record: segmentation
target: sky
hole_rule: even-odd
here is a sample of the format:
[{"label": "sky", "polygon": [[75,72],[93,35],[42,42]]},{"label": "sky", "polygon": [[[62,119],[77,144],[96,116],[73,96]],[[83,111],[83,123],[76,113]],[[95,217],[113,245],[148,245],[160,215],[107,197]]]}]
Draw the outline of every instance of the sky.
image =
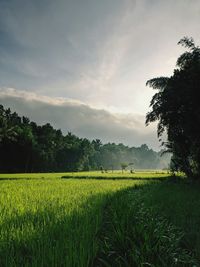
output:
[{"label": "sky", "polygon": [[81,137],[92,139],[100,138],[104,142],[122,142],[130,146],[139,146],[144,143],[156,150],[161,149],[156,134],[156,124],[145,127],[145,116],[149,110],[149,103],[155,91],[145,85],[148,79],[155,77],[172,75],[176,62],[177,57],[185,50],[176,44],[184,36],[192,36],[198,45],[200,41],[200,0],[194,0],[55,0],[0,0],[0,103],[40,124],[50,122],[54,127],[59,128],[65,133],[69,131]]}]

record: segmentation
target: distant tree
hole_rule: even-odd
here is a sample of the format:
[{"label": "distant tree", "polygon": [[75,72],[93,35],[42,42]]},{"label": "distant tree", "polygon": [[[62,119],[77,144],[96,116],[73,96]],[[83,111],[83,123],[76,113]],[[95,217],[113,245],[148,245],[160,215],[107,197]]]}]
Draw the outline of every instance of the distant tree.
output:
[{"label": "distant tree", "polygon": [[104,169],[103,166],[100,166],[100,169],[102,173],[104,173]]},{"label": "distant tree", "polygon": [[98,151],[99,151],[102,145],[102,143],[100,139],[96,139],[92,141],[92,143],[94,147],[95,150]]},{"label": "distant tree", "polygon": [[128,166],[128,164],[124,162],[125,163],[121,163],[121,164],[122,174],[123,172]]},{"label": "distant tree", "polygon": [[128,164],[131,168],[130,172],[133,173],[135,171],[133,169],[134,163],[130,163]]}]

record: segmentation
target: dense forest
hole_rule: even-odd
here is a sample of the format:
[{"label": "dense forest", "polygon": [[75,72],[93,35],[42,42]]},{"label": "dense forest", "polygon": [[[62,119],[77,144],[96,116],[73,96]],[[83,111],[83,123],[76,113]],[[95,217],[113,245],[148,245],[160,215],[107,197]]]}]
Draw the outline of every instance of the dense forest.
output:
[{"label": "dense forest", "polygon": [[0,172],[39,172],[72,171],[95,170],[108,170],[119,169],[126,166],[131,168],[148,169],[167,168],[169,163],[170,158],[169,154],[161,158],[161,152],[156,152],[151,149],[145,144],[138,147],[129,147],[122,144],[116,144],[114,143],[102,144],[99,139],[91,141],[85,138],[80,138],[69,132],[67,135],[63,135],[62,131],[54,129],[49,123],[41,126],[31,121],[26,117],[21,117],[15,112],[11,112],[10,108],[6,109],[0,104]]}]

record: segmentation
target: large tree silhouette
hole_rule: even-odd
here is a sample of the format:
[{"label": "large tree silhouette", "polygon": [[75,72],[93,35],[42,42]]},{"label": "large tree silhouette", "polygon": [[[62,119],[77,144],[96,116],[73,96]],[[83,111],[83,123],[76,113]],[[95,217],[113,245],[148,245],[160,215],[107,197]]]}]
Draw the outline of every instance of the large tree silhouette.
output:
[{"label": "large tree silhouette", "polygon": [[199,102],[200,90],[200,48],[196,46],[192,38],[184,37],[177,43],[187,48],[187,50],[177,60],[177,67],[171,77],[160,77],[151,79],[147,81],[147,84],[154,89],[158,89],[158,92],[153,97],[149,106],[153,109],[146,115],[146,124],[156,121],[158,121],[158,127],[157,129],[158,135],[160,138],[165,130],[167,132],[168,140],[165,145],[168,150],[173,153],[172,159],[178,168],[186,173],[190,177],[197,177],[200,173],[200,106]]}]

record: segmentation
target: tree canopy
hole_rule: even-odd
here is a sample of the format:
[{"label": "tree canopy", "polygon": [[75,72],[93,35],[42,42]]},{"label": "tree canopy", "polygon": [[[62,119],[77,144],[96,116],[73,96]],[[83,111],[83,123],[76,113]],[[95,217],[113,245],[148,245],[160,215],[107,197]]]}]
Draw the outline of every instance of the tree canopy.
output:
[{"label": "tree canopy", "polygon": [[197,177],[200,173],[200,106],[199,102],[200,88],[200,48],[196,46],[192,38],[184,37],[178,43],[186,48],[185,52],[179,56],[172,77],[160,77],[151,79],[147,81],[147,85],[158,91],[153,97],[149,106],[153,109],[146,115],[146,124],[156,121],[158,121],[158,129],[157,127],[158,136],[161,137],[164,131],[166,131],[168,139],[164,144],[168,151],[173,152],[172,162],[173,166],[176,166],[176,169],[183,171],[190,177]]},{"label": "tree canopy", "polygon": [[85,138],[80,138],[69,132],[65,135],[63,135],[62,131],[54,129],[49,123],[42,125],[38,125],[25,117],[20,117],[16,112],[12,113],[10,109],[6,109],[0,104],[0,172],[55,172],[91,170],[100,170],[102,168],[107,170],[120,169],[121,167],[121,162],[134,162],[134,168],[160,168],[167,167],[170,158],[160,158],[160,153],[155,152],[146,145],[137,148],[135,147],[129,147],[122,144],[118,144],[112,143],[104,144],[98,139],[91,141]]}]

